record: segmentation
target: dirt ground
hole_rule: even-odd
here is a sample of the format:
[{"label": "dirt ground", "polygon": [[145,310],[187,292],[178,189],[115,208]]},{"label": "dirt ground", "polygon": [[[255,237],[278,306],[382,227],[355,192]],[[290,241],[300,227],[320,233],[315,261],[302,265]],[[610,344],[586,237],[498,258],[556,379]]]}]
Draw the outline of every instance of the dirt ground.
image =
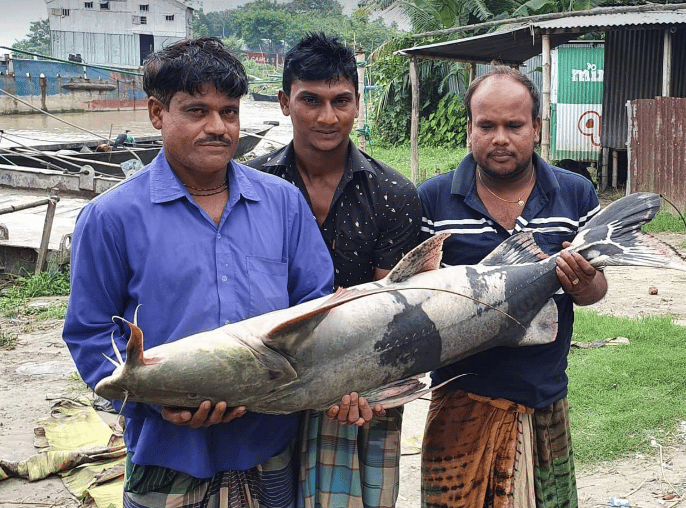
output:
[{"label": "dirt ground", "polygon": [[[85,386],[78,380],[68,352],[61,339],[62,321],[35,322],[1,319],[0,334],[17,334],[16,348],[11,350],[0,349],[0,460],[22,460],[35,453],[33,445],[33,430],[37,421],[50,415],[51,399],[87,393]],[[686,490],[686,415],[679,431],[681,437],[676,443],[658,443],[652,454],[609,463],[589,469],[580,469],[577,474],[580,505],[585,508],[607,506],[610,495],[628,498],[632,507],[686,506],[679,497],[664,499],[665,494],[675,491],[683,495]],[[620,316],[673,315],[679,323],[686,325],[686,273],[658,269],[608,268],[606,272],[609,283],[608,295],[592,309]],[[428,401],[420,399],[406,406],[403,430],[403,456],[401,462],[401,486],[397,508],[417,508],[419,504],[419,477],[421,440]],[[37,507],[55,507],[76,508],[80,504],[64,487],[59,477],[53,477],[32,483],[16,479],[0,481],[0,508]],[[659,236],[686,255],[686,235],[664,234]],[[112,421],[112,415],[100,413],[107,422]],[[657,295],[648,294],[651,286],[657,287]]]}]

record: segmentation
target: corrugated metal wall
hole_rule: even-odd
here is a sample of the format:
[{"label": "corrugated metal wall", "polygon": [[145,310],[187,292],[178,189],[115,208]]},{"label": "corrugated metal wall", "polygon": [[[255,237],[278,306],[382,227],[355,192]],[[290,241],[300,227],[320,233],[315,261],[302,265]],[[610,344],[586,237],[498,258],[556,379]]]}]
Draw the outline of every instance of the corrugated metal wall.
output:
[{"label": "corrugated metal wall", "polygon": [[652,192],[661,193],[681,210],[686,212],[686,98],[666,98],[632,100],[630,103],[631,126],[629,142],[629,179],[628,186],[630,192]]},{"label": "corrugated metal wall", "polygon": [[553,160],[568,159],[591,161],[596,161],[601,147],[603,85],[604,75],[604,50],[602,42],[587,41],[579,43],[563,44],[554,49],[551,56],[551,142],[549,159]]},{"label": "corrugated metal wall", "polygon": [[650,99],[661,95],[664,29],[637,29],[635,30],[611,30],[606,32],[605,53],[605,82],[603,100],[603,131],[601,137],[602,146],[625,151],[628,130],[626,101],[636,99]]},{"label": "corrugated metal wall", "polygon": [[672,96],[677,97],[686,97],[686,27],[682,27],[674,34],[672,43],[673,55],[672,63],[673,67],[672,77],[673,81],[672,88]]}]

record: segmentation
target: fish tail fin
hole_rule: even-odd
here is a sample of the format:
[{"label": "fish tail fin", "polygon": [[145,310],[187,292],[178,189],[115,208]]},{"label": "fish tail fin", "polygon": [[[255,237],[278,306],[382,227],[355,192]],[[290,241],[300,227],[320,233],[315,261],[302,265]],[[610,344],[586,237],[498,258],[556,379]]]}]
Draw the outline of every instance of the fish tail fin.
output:
[{"label": "fish tail fin", "polygon": [[639,266],[676,269],[686,271],[686,259],[672,247],[641,230],[641,226],[653,219],[660,207],[660,195],[652,193],[634,193],[615,201],[603,209],[586,224],[572,242],[569,249],[578,252],[595,267],[616,266]]}]

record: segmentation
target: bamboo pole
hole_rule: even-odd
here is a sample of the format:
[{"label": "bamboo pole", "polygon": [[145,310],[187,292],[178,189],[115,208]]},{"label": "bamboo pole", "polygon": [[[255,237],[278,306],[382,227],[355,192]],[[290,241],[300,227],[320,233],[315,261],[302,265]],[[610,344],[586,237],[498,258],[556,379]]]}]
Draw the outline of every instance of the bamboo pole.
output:
[{"label": "bamboo pole", "polygon": [[548,34],[542,34],[542,66],[543,76],[542,107],[541,146],[541,156],[547,163],[550,155],[550,116],[551,102],[550,98],[551,94],[551,66],[550,37]]},{"label": "bamboo pole", "polygon": [[364,87],[365,69],[365,53],[363,48],[357,48],[355,57],[356,56],[358,75],[358,91],[360,95],[358,117],[358,146],[362,151],[366,151],[366,140],[365,131],[366,111]]},{"label": "bamboo pole", "polygon": [[416,58],[410,57],[409,68],[412,101],[410,138],[411,146],[411,176],[412,180],[415,185],[419,183],[419,168],[418,145],[419,102],[419,91],[418,76],[416,62]]}]

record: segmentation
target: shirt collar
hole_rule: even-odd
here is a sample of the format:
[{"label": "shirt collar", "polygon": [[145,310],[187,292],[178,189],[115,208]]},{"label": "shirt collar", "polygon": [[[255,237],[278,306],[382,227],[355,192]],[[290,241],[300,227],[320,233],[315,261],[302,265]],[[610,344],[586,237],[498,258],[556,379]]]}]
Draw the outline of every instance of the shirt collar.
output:
[{"label": "shirt collar", "polygon": [[[451,194],[466,196],[472,194],[476,195],[476,161],[470,152],[460,163],[454,173],[451,188]],[[537,183],[534,187],[534,193],[539,187],[545,195],[549,195],[558,192],[560,187],[558,181],[550,167],[538,154],[534,153],[532,160],[537,173],[536,178]]]},{"label": "shirt collar", "polygon": [[[186,188],[181,182],[169,164],[162,148],[157,156],[149,165],[151,201],[155,203],[163,203],[190,196]],[[255,190],[247,174],[250,169],[231,160],[229,164],[228,175],[231,202],[236,202],[242,196],[248,200],[259,201],[259,196]]]},{"label": "shirt collar", "polygon": [[[376,170],[366,156],[350,140],[349,147],[348,156],[344,173],[344,177],[358,171],[366,171],[376,175]],[[295,171],[295,153],[293,140],[288,145],[274,153],[274,156],[268,161],[263,164],[263,166],[281,166],[286,168],[288,173]]]}]

